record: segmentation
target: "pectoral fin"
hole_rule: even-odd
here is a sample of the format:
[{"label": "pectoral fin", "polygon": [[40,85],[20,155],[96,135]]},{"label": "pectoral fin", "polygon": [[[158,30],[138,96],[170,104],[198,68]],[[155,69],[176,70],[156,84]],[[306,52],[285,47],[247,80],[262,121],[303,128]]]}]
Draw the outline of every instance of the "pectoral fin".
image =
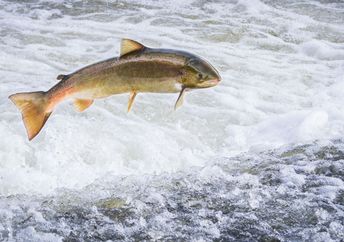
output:
[{"label": "pectoral fin", "polygon": [[128,103],[128,107],[127,112],[129,112],[131,108],[137,93],[138,92],[133,91],[130,93],[130,97]]},{"label": "pectoral fin", "polygon": [[181,90],[178,98],[175,104],[175,110],[180,107],[183,103],[186,90],[185,88],[181,88],[183,89]]},{"label": "pectoral fin", "polygon": [[95,100],[87,99],[77,99],[74,101],[74,105],[77,111],[81,112],[88,108],[93,102]]}]

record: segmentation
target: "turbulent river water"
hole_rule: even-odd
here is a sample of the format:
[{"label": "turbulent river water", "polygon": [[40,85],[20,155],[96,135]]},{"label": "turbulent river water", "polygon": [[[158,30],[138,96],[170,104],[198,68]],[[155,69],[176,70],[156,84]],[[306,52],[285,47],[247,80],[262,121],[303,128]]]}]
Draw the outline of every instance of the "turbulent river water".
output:
[{"label": "turbulent river water", "polygon": [[[105,241],[110,240],[233,241],[341,241],[344,237],[344,3],[340,1],[199,0],[155,1],[151,0],[85,1],[58,0],[52,1],[39,0],[7,1],[1,0],[0,6],[0,241]],[[28,142],[18,109],[6,98],[11,94],[23,91],[47,90],[57,82],[56,75],[63,73],[69,73],[87,64],[118,55],[120,40],[125,37],[135,39],[150,47],[169,48],[187,50],[205,58],[218,68],[223,80],[216,88],[188,92],[184,106],[174,113],[173,107],[177,94],[139,94],[130,114],[125,113],[128,95],[120,95],[97,101],[84,113],[75,112],[70,101],[58,106],[42,131],[32,142]]]}]

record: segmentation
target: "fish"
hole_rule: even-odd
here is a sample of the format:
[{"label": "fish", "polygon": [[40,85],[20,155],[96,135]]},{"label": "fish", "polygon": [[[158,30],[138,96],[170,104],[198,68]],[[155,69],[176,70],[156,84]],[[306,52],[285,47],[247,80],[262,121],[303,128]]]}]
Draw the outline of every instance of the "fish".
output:
[{"label": "fish", "polygon": [[150,48],[134,40],[122,38],[119,57],[115,57],[89,65],[74,72],[69,74],[61,74],[57,76],[58,83],[47,91],[26,92],[13,94],[8,97],[21,112],[23,122],[27,132],[28,139],[31,140],[40,132],[56,106],[61,102],[68,99],[72,99],[76,110],[82,112],[92,105],[95,99],[105,98],[116,94],[129,93],[129,99],[126,111],[130,111],[138,93],[179,93],[177,100],[174,106],[175,109],[179,108],[183,103],[186,92],[195,89],[207,88],[216,86],[221,80],[219,73],[211,64],[202,58],[196,55],[185,51],[169,49]]}]

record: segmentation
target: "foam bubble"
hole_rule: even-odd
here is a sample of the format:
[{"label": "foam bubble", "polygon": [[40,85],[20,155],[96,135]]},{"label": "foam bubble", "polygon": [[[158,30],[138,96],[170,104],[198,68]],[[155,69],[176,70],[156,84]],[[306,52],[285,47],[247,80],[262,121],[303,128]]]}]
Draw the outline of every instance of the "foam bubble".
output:
[{"label": "foam bubble", "polygon": [[344,60],[344,49],[342,45],[334,43],[330,43],[325,41],[315,40],[311,40],[300,45],[300,49],[302,53],[306,54],[308,56],[317,58],[321,60]]}]

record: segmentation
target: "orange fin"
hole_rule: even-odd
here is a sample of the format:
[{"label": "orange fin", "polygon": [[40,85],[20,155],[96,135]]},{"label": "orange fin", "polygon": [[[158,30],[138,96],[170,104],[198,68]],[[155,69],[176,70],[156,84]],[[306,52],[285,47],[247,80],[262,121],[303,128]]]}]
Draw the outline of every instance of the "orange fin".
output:
[{"label": "orange fin", "polygon": [[23,120],[27,133],[29,140],[32,140],[40,131],[49,117],[51,113],[46,111],[48,104],[45,92],[29,92],[25,93],[19,93],[9,96],[9,98],[17,107],[21,111]]},{"label": "orange fin", "polygon": [[130,93],[130,98],[129,99],[127,112],[129,112],[131,108],[135,98],[137,94],[137,92],[133,91]]},{"label": "orange fin", "polygon": [[74,105],[77,111],[81,112],[88,108],[93,102],[95,100],[89,99],[77,99],[74,101]]},{"label": "orange fin", "polygon": [[145,48],[145,46],[141,44],[140,43],[133,40],[127,39],[122,39],[121,44],[120,57],[122,57],[122,56],[135,51],[140,50]]}]

